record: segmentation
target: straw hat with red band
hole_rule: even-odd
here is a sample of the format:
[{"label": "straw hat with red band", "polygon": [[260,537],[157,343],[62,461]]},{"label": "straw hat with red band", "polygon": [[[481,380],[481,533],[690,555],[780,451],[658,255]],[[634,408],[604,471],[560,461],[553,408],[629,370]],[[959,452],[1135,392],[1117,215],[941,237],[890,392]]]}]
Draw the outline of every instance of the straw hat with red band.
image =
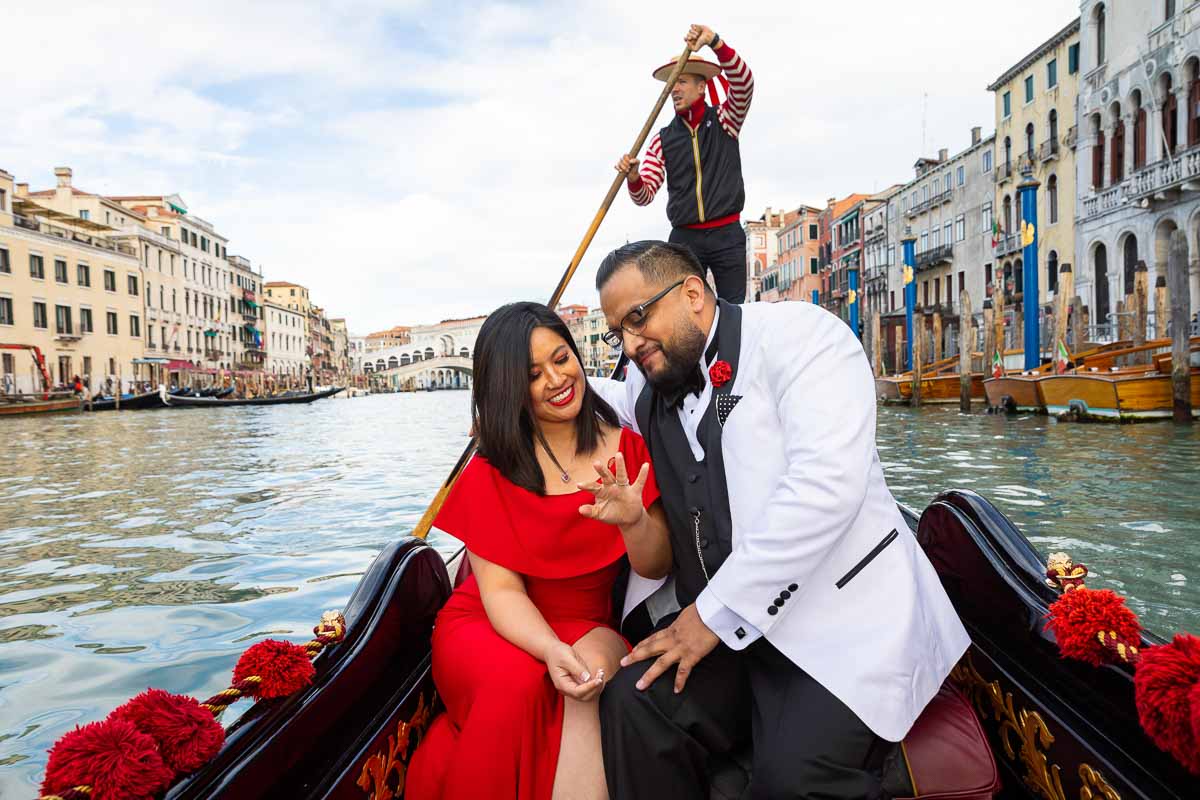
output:
[{"label": "straw hat with red band", "polygon": [[[689,58],[683,70],[683,74],[690,74],[702,76],[707,81],[707,91],[710,103],[717,106],[721,102],[717,90],[718,82],[726,97],[729,91],[729,82],[722,73],[722,69],[719,65],[695,56]],[[678,62],[673,60],[654,70],[652,76],[657,80],[666,82]]]}]

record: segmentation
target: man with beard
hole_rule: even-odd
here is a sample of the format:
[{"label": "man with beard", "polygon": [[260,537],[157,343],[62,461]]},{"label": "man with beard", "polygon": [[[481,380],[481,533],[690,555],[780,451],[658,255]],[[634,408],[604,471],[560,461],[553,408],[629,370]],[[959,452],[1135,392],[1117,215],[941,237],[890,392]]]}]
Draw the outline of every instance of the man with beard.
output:
[{"label": "man with beard", "polygon": [[[750,69],[737,53],[708,26],[692,25],[684,39],[693,52],[707,45],[717,57],[720,65],[698,58],[690,58],[671,91],[676,117],[652,138],[640,167],[637,159],[624,154],[615,168],[626,176],[630,196],[638,206],[650,204],[665,178],[668,192],[667,215],[672,226],[669,241],[687,245],[713,275],[719,297],[735,304],[745,300],[745,234],[740,220],[745,198],[738,139],[752,100],[754,83]],[[654,70],[653,77],[661,81],[667,80],[676,64],[673,60]],[[725,88],[728,98],[718,106],[715,84],[719,80]],[[706,86],[714,106],[705,103]]]},{"label": "man with beard", "polygon": [[649,241],[625,245],[605,257],[596,279],[609,330],[603,337],[635,362],[625,381],[592,380],[626,425],[640,432],[648,445],[670,527],[674,571],[664,584],[630,576],[623,619],[627,635],[642,638],[601,696],[602,740],[610,797],[629,799],[708,798],[709,756],[728,753],[751,736],[754,744],[750,797],[882,798],[881,769],[969,643],[937,575],[910,532],[885,482],[875,443],[875,403],[872,377],[863,349],[844,323],[814,304],[798,303],[734,305],[713,297],[696,256],[680,245]]}]

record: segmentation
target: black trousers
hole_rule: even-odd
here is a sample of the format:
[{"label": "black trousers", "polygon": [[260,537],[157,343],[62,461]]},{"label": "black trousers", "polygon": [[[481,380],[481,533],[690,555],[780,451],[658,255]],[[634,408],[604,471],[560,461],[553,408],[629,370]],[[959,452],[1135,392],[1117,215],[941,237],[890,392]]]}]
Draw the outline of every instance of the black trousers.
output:
[{"label": "black trousers", "polygon": [[[752,776],[743,798],[885,798],[881,785],[884,762],[897,746],[876,736],[849,708],[762,638],[740,652],[720,644],[694,668],[682,693],[674,694],[674,668],[664,673],[644,692],[634,685],[654,661],[649,660],[621,669],[601,694],[600,703],[603,754],[610,797],[614,800],[708,800],[710,757],[728,755],[753,738]],[[676,615],[669,615],[655,629],[667,627]]]},{"label": "black trousers", "polygon": [[706,269],[713,273],[718,297],[739,305],[745,301],[746,275],[746,236],[739,222],[735,222],[720,227],[707,229],[673,228],[669,237],[669,242],[687,245]]}]

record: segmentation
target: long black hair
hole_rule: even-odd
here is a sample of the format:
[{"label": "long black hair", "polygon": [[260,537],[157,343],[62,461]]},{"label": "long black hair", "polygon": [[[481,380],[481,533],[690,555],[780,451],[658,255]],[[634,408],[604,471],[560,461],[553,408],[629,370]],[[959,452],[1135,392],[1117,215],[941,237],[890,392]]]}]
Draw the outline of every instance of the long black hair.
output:
[{"label": "long black hair", "polygon": [[[544,304],[526,301],[508,304],[494,311],[484,322],[477,337],[473,364],[472,417],[478,441],[478,450],[508,481],[538,494],[546,494],[544,477],[535,454],[535,439],[544,442],[534,418],[530,396],[530,341],[533,331],[539,327],[550,329],[565,341],[582,367],[582,359],[570,331],[558,315]],[[576,455],[590,453],[600,444],[602,422],[619,428],[619,420],[613,409],[585,382],[581,409],[575,420]]]}]

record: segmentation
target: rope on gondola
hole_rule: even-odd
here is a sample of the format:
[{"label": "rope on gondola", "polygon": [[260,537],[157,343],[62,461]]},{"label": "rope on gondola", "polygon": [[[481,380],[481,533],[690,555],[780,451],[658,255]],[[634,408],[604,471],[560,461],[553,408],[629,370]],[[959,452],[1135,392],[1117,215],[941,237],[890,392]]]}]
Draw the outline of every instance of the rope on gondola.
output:
[{"label": "rope on gondola", "polygon": [[245,696],[260,700],[287,696],[310,685],[315,674],[312,662],[320,652],[344,639],[347,625],[339,612],[325,612],[314,630],[314,638],[303,645],[267,639],[250,647],[238,660],[230,686],[204,701],[151,688],[114,710],[104,720],[77,727],[60,738],[50,750],[40,800],[151,800],[180,778],[200,768],[218,753],[224,741],[224,729],[217,720],[228,706]]},{"label": "rope on gondola", "polygon": [[1047,575],[1064,593],[1048,608],[1047,627],[1054,635],[1062,656],[1083,661],[1094,666],[1124,664],[1132,667],[1136,708],[1141,726],[1157,747],[1168,753],[1194,774],[1200,775],[1200,638],[1187,633],[1177,633],[1173,640],[1162,645],[1142,646],[1142,626],[1135,613],[1126,606],[1124,599],[1111,590],[1094,590],[1082,585],[1087,567],[1072,564],[1066,554],[1052,554]]}]

